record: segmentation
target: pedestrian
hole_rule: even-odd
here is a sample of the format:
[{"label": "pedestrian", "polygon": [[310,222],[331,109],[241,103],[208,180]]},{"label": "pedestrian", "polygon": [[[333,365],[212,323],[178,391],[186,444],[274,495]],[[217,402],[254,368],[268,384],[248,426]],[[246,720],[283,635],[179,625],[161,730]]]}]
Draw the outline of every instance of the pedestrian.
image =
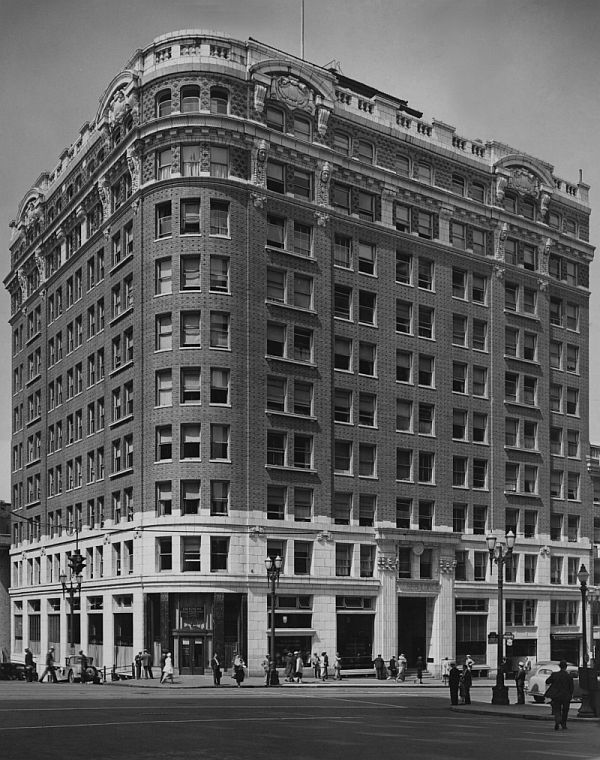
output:
[{"label": "pedestrian", "polygon": [[296,683],[302,683],[303,671],[304,664],[302,656],[299,651],[294,651],[295,663],[295,677]]},{"label": "pedestrian", "polygon": [[211,657],[210,665],[212,670],[213,676],[213,682],[214,686],[220,686],[222,674],[221,666],[217,652],[214,652],[212,659]]},{"label": "pedestrian", "polygon": [[525,671],[528,672],[531,670],[532,666],[531,660],[529,656],[527,657],[526,658],[524,664]]},{"label": "pedestrian", "polygon": [[270,657],[267,653],[261,664],[265,675],[265,686],[269,687],[270,683]]},{"label": "pedestrian", "polygon": [[574,685],[572,677],[567,671],[567,661],[561,660],[559,664],[559,671],[555,671],[546,679],[546,683],[549,687],[544,696],[550,699],[552,711],[555,723],[554,730],[558,730],[561,725],[563,730],[567,730],[567,723],[570,704],[573,693]]},{"label": "pedestrian", "polygon": [[470,654],[467,654],[465,660],[465,666],[467,666],[472,672],[472,668],[474,664],[474,660],[472,659]]},{"label": "pedestrian", "polygon": [[55,651],[53,647],[51,647],[48,652],[46,656],[45,663],[45,668],[40,679],[41,683],[46,675],[48,678],[47,683],[56,683],[57,681],[55,673],[55,664],[54,653]]},{"label": "pedestrian", "polygon": [[388,671],[389,675],[387,680],[396,680],[398,672],[397,662],[393,654],[389,661],[388,667]]},{"label": "pedestrian", "polygon": [[164,665],[162,670],[162,674],[160,684],[168,682],[174,685],[173,675],[174,671],[173,667],[172,656],[170,652],[166,652]]},{"label": "pedestrian", "polygon": [[398,658],[398,675],[396,680],[401,682],[405,681],[407,666],[407,659],[403,653],[401,653]]},{"label": "pedestrian", "polygon": [[316,651],[311,656],[310,664],[313,669],[315,679],[318,679],[320,675],[320,660],[318,655]]},{"label": "pedestrian", "polygon": [[452,705],[459,705],[459,692],[461,675],[455,663],[452,662],[449,669],[448,680],[451,702]]},{"label": "pedestrian", "polygon": [[143,671],[144,679],[154,678],[153,677],[151,666],[151,656],[147,649],[144,649],[141,655],[141,662]]},{"label": "pedestrian", "polygon": [[321,663],[320,673],[321,679],[324,681],[328,680],[328,669],[329,661],[327,653],[324,650],[321,654],[321,660],[320,665]]},{"label": "pedestrian", "polygon": [[422,684],[422,679],[423,671],[425,668],[422,656],[417,656],[416,667],[417,672],[415,682]]},{"label": "pedestrian", "polygon": [[333,675],[334,680],[341,680],[341,674],[342,660],[340,656],[339,652],[336,652],[333,668],[334,672],[334,677]]},{"label": "pedestrian", "polygon": [[238,687],[241,687],[241,683],[244,681],[245,675],[244,669],[245,665],[244,661],[241,655],[239,653],[235,655],[234,662],[234,672],[233,676],[236,682]]},{"label": "pedestrian", "polygon": [[525,663],[520,661],[518,665],[518,670],[515,677],[517,696],[517,704],[525,704],[525,690],[524,690],[526,674]]},{"label": "pedestrian", "polygon": [[25,661],[24,659],[26,681],[30,683],[35,680],[35,664],[33,654],[29,648],[25,648]]},{"label": "pedestrian", "polygon": [[460,687],[462,702],[462,704],[469,705],[471,704],[470,694],[470,690],[472,685],[472,674],[470,669],[465,665],[461,674]]},{"label": "pedestrian", "polygon": [[385,680],[385,663],[381,655],[382,654],[378,654],[373,663],[375,669],[376,675],[377,680]]},{"label": "pedestrian", "polygon": [[89,663],[88,657],[84,654],[83,650],[79,650],[80,660],[80,679],[82,684],[87,682],[87,670]]},{"label": "pedestrian", "polygon": [[442,662],[442,674],[443,686],[447,685],[450,668],[450,662],[446,656]]},{"label": "pedestrian", "polygon": [[142,672],[142,653],[141,651],[136,654],[134,659],[135,675],[135,680],[140,680]]},{"label": "pedestrian", "polygon": [[293,682],[294,678],[295,666],[295,659],[293,654],[289,649],[286,654],[285,661],[285,682]]}]

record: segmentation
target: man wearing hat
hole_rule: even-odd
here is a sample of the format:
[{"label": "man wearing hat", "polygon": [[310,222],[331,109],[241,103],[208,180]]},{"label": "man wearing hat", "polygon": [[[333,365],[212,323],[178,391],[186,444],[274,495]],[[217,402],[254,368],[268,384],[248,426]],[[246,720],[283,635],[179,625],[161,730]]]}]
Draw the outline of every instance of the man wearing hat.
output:
[{"label": "man wearing hat", "polygon": [[524,691],[526,673],[525,664],[522,660],[518,664],[518,670],[515,676],[516,687],[517,693],[517,704],[525,704],[525,689]]}]

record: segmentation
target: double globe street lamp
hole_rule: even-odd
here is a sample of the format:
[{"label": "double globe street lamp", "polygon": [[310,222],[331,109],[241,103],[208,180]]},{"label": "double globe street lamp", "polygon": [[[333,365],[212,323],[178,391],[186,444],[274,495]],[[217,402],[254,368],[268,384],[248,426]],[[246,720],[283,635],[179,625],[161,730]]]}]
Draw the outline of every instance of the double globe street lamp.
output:
[{"label": "double globe street lamp", "polygon": [[596,713],[592,705],[590,692],[595,691],[596,683],[596,673],[595,669],[588,669],[587,621],[586,613],[589,573],[583,563],[577,575],[580,585],[582,604],[582,665],[579,671],[579,679],[582,692],[581,705],[578,713],[578,717],[587,718],[595,717]]},{"label": "double globe street lamp", "polygon": [[496,563],[498,570],[498,632],[496,685],[492,687],[492,704],[509,705],[508,688],[504,682],[503,644],[504,638],[504,624],[503,593],[504,567],[507,563],[512,562],[512,556],[515,539],[514,531],[510,531],[506,536],[506,545],[497,542],[497,537],[491,534],[486,537],[490,558],[490,570],[494,569],[492,563]]},{"label": "double globe street lamp", "polygon": [[82,573],[86,563],[77,546],[75,551],[69,559],[68,563],[70,570],[70,577],[65,573],[59,574],[59,580],[62,586],[63,596],[68,592],[70,605],[69,614],[69,635],[71,652],[74,652],[75,633],[74,632],[74,612],[75,600],[78,595],[80,600],[81,587],[83,578]]},{"label": "double globe street lamp", "polygon": [[270,614],[271,618],[270,623],[270,636],[269,669],[266,680],[267,685],[276,685],[279,683],[277,670],[276,668],[275,635],[276,619],[275,621],[276,598],[276,588],[279,582],[283,562],[282,557],[278,555],[274,558],[268,556],[265,560],[265,565],[267,573],[267,579],[270,584],[270,591],[271,609]]}]

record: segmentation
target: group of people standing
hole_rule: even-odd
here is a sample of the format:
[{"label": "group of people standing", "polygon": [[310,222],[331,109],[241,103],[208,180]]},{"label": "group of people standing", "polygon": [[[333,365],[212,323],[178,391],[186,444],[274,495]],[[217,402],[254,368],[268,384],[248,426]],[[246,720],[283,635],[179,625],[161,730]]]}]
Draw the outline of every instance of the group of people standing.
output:
[{"label": "group of people standing", "polygon": [[[373,666],[378,680],[392,680],[401,683],[406,680],[408,665],[408,661],[404,653],[400,653],[398,657],[392,656],[387,664],[379,653],[373,662]],[[415,662],[416,674],[415,682],[423,683],[422,679],[425,666],[423,659],[420,655]]]},{"label": "group of people standing", "polygon": [[146,648],[142,651],[138,652],[134,659],[135,673],[135,678],[138,680],[142,678],[147,679],[154,679],[152,667],[153,667],[153,660],[151,655]]}]

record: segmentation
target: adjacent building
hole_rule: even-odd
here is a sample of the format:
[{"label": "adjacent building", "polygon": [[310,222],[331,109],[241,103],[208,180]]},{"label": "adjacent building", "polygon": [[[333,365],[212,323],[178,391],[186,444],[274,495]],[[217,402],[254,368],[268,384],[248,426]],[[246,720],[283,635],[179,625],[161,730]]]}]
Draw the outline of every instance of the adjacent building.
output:
[{"label": "adjacent building", "polygon": [[[369,665],[376,653],[425,657],[434,672],[445,656],[496,663],[497,567],[491,566],[485,536],[516,533],[514,561],[507,567],[505,625],[515,657],[577,659],[582,623],[577,571],[592,555],[592,489],[587,470],[590,261],[588,185],[556,177],[552,165],[499,142],[468,139],[442,121],[427,121],[406,101],[258,42],[187,29],[160,37],[135,55],[104,91],[94,120],[85,124],[52,171],[43,172],[17,207],[6,284],[12,307],[12,511],[11,575],[12,658],[53,645],[64,657],[72,641],[107,666],[127,667],[138,650],[172,650],[180,672],[203,672],[214,650],[229,659],[240,649],[254,670],[267,650],[269,624],[265,557],[284,558],[275,619],[277,650],[340,651],[346,666]],[[77,549],[86,561],[73,611],[60,583]]]}]

